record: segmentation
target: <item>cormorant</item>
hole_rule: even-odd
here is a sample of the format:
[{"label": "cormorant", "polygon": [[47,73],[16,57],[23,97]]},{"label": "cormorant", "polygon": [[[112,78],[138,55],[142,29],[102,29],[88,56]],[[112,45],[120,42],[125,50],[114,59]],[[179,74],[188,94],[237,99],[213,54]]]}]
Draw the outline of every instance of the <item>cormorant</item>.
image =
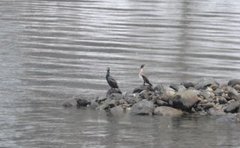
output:
[{"label": "cormorant", "polygon": [[117,83],[115,79],[111,76],[110,75],[110,69],[108,66],[107,70],[106,79],[108,83],[111,88],[119,88]]},{"label": "cormorant", "polygon": [[143,69],[145,65],[143,63],[140,68],[139,75],[139,77],[143,79],[143,85],[145,85],[145,83],[149,84],[151,87],[152,85],[148,79],[143,73]]}]

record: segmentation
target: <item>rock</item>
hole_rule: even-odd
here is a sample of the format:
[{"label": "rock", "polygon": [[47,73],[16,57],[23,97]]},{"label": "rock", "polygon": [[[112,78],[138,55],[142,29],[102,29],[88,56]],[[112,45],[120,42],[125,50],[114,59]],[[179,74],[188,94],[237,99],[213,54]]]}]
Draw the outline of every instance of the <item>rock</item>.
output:
[{"label": "rock", "polygon": [[186,88],[192,88],[190,87],[194,88],[194,84],[191,82],[182,82],[181,85],[182,85]]},{"label": "rock", "polygon": [[151,115],[153,114],[154,106],[153,102],[151,101],[149,101],[145,99],[143,100],[138,102],[132,106],[132,110],[130,111],[134,114],[139,115]]},{"label": "rock", "polygon": [[97,103],[97,99],[92,99],[89,106],[91,109],[96,109],[97,108],[99,104]]},{"label": "rock", "polygon": [[205,104],[201,104],[201,107],[205,110],[207,110],[215,106],[215,104],[211,102],[209,102]]},{"label": "rock", "polygon": [[223,89],[219,88],[217,88],[214,92],[215,95],[218,96],[222,96],[223,92],[224,92]]},{"label": "rock", "polygon": [[142,99],[152,100],[152,96],[155,94],[152,92],[147,90],[143,90],[140,94],[139,92],[139,97]]},{"label": "rock", "polygon": [[114,100],[120,100],[124,98],[124,96],[122,94],[118,93],[113,93],[111,94],[106,98],[108,98]]},{"label": "rock", "polygon": [[236,84],[236,86],[235,84],[233,88],[236,89],[240,94],[240,84]]},{"label": "rock", "polygon": [[227,91],[226,89],[227,93],[227,96],[228,94],[229,100],[235,99],[233,100],[240,100],[240,96],[238,92],[233,88],[231,87],[227,87]]},{"label": "rock", "polygon": [[216,108],[211,108],[207,111],[209,115],[218,116],[225,115],[226,114],[223,110]]},{"label": "rock", "polygon": [[75,106],[72,104],[75,104],[69,101],[67,101],[63,103],[62,106],[66,108],[69,108]]},{"label": "rock", "polygon": [[226,98],[225,98],[221,96],[219,97],[217,97],[217,99],[220,105],[221,104],[226,104],[227,102]]},{"label": "rock", "polygon": [[133,90],[133,93],[140,93],[144,90],[146,90],[153,91],[152,87],[148,85],[142,85],[138,87]]},{"label": "rock", "polygon": [[97,103],[100,104],[106,100],[108,98],[104,97],[98,97],[96,100]]},{"label": "rock", "polygon": [[240,106],[240,102],[238,101],[234,101],[232,102],[226,106],[226,109],[225,107],[224,112],[229,113],[238,113],[239,111]]},{"label": "rock", "polygon": [[206,90],[202,90],[201,92],[200,90],[200,95],[204,97],[204,99],[209,100],[210,100],[211,96],[211,93],[210,92]]},{"label": "rock", "polygon": [[206,89],[207,87],[211,87],[215,89],[219,87],[219,83],[217,82],[212,78],[203,78],[197,82],[195,86],[196,89],[198,90],[202,89]]},{"label": "rock", "polygon": [[154,114],[156,115],[169,116],[174,117],[178,117],[183,115],[183,112],[180,110],[170,107],[164,106],[160,106],[162,107],[158,107],[154,109]]},{"label": "rock", "polygon": [[168,103],[162,100],[161,100],[157,99],[159,100],[155,100],[155,104],[158,106],[168,106]]},{"label": "rock", "polygon": [[240,79],[233,79],[228,82],[228,86],[234,87],[236,85],[240,85]]},{"label": "rock", "polygon": [[182,91],[186,90],[186,87],[180,84],[170,84],[170,86],[169,87],[173,89],[173,90],[177,92],[178,90],[179,92]]},{"label": "rock", "polygon": [[139,94],[128,94],[124,96],[124,98],[129,105],[131,106],[136,103],[140,101],[141,100],[139,96]]},{"label": "rock", "polygon": [[127,111],[120,106],[116,106],[112,108],[111,107],[110,111],[113,116],[123,116],[125,113]]},{"label": "rock", "polygon": [[90,101],[86,100],[87,99],[76,98],[77,105],[78,109],[80,107],[86,107],[91,104]]},{"label": "rock", "polygon": [[111,88],[107,91],[106,96],[107,97],[108,97],[112,94],[115,93],[122,94],[121,90],[117,88]]},{"label": "rock", "polygon": [[158,85],[153,89],[155,90],[155,94],[159,96],[160,96],[160,98],[166,102],[170,102],[168,101],[172,99],[175,97],[176,91],[174,89],[167,85]]},{"label": "rock", "polygon": [[118,101],[110,99],[105,100],[101,105],[99,105],[97,109],[102,110],[109,110],[109,109],[114,107],[118,105]]},{"label": "rock", "polygon": [[177,93],[176,97],[173,100],[172,105],[174,108],[178,108],[186,111],[191,111],[191,108],[199,102],[200,102],[199,94],[199,90],[189,89],[180,93]]}]

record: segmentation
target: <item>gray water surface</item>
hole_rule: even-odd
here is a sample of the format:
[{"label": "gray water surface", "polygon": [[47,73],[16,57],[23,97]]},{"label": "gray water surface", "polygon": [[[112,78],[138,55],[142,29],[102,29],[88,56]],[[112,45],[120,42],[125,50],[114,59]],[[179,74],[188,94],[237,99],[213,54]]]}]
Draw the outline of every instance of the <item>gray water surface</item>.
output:
[{"label": "gray water surface", "polygon": [[200,148],[204,147],[217,148],[240,147],[240,125],[233,123],[217,123],[214,117],[189,117],[177,118],[137,116],[126,115],[117,117],[113,116],[108,116],[104,113],[90,110],[65,109],[61,107],[62,102],[75,96],[93,97],[99,95],[104,95],[108,87],[105,80],[106,67],[111,67],[112,74],[118,82],[122,91],[129,91],[142,83],[137,76],[139,66],[144,63],[146,64],[145,72],[154,85],[162,83],[167,83],[197,80],[202,77],[213,77],[222,83],[230,79],[240,77],[240,1],[214,0],[103,0],[73,0],[69,1],[57,0],[0,0],[0,7],[0,132],[0,147],[21,147],[25,148],[42,147],[72,147],[123,148],[156,147],[173,148],[177,147],[186,148]]}]

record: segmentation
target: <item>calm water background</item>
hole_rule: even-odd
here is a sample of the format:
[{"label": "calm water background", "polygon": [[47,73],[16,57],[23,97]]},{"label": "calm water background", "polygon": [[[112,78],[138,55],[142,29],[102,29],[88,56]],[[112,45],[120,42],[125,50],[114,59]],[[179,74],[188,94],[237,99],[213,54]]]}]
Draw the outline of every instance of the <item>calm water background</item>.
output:
[{"label": "calm water background", "polygon": [[105,94],[108,87],[105,81],[106,67],[111,67],[113,76],[118,80],[120,86],[123,91],[131,90],[141,83],[137,75],[139,65],[145,62],[147,75],[154,84],[196,80],[202,77],[213,77],[223,83],[232,78],[239,78],[240,74],[240,1],[214,0],[103,0],[78,0],[74,1],[54,0],[0,0],[0,7],[0,138],[0,147],[22,147],[26,148],[41,147],[85,147],[89,148],[96,147],[101,148],[160,147],[171,148],[180,147],[184,148],[221,147],[240,147],[240,125],[233,123],[229,124],[219,123],[213,117],[185,117],[180,119],[161,117],[143,117],[126,115],[118,117],[109,117],[104,113],[88,110],[65,109],[61,107],[62,102],[77,95],[92,97]]}]

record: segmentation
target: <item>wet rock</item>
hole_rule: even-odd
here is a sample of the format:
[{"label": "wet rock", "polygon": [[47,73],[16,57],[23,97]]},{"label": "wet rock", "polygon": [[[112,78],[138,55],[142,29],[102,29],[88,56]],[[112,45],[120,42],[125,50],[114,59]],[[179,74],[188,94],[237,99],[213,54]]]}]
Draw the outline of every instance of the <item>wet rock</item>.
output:
[{"label": "wet rock", "polygon": [[138,87],[133,90],[133,93],[140,93],[144,90],[153,91],[152,87],[148,85],[142,85]]},{"label": "wet rock", "polygon": [[229,86],[234,87],[236,85],[240,85],[240,79],[233,79],[229,81],[228,84]]},{"label": "wet rock", "polygon": [[239,111],[240,106],[240,102],[238,101],[234,101],[232,102],[226,106],[226,109],[225,107],[224,112],[229,113],[238,113]]},{"label": "wet rock", "polygon": [[221,104],[226,104],[227,102],[226,98],[225,98],[221,96],[219,97],[217,97],[217,99],[220,105]]},{"label": "wet rock", "polygon": [[178,117],[183,115],[183,112],[180,110],[170,107],[164,106],[160,106],[162,107],[158,107],[154,109],[154,114],[156,115],[169,116],[174,117]]},{"label": "wet rock", "polygon": [[76,99],[77,105],[77,107],[86,107],[91,104],[88,100],[79,98],[80,99]]},{"label": "wet rock", "polygon": [[115,93],[122,94],[121,90],[117,88],[111,88],[107,91],[106,96],[107,97],[108,97],[112,94]]},{"label": "wet rock", "polygon": [[124,115],[126,112],[126,110],[121,107],[123,106],[116,106],[112,108],[111,107],[110,111],[113,116],[124,116]]},{"label": "wet rock", "polygon": [[194,83],[190,82],[182,82],[181,84],[186,88],[191,88],[192,87],[193,88],[195,86]]},{"label": "wet rock", "polygon": [[90,102],[89,108],[90,107],[92,109],[96,109],[97,108],[99,104],[97,103],[97,99],[92,99]]},{"label": "wet rock", "polygon": [[239,94],[240,92],[240,84],[236,84],[233,88],[237,90]]},{"label": "wet rock", "polygon": [[108,98],[114,100],[120,100],[124,98],[124,96],[122,94],[118,93],[113,93],[111,94],[106,98]]},{"label": "wet rock", "polygon": [[152,96],[155,94],[152,92],[147,90],[143,90],[140,94],[139,92],[139,97],[142,99],[152,100]]},{"label": "wet rock", "polygon": [[233,100],[240,100],[240,96],[238,92],[233,88],[231,87],[227,87],[227,91],[226,89],[227,93],[227,96],[228,94],[229,100],[235,99]]},{"label": "wet rock", "polygon": [[66,101],[61,105],[66,108],[70,108],[74,106],[75,103],[74,103],[70,101]]},{"label": "wet rock", "polygon": [[210,115],[215,116],[221,116],[227,114],[221,109],[215,108],[211,108],[206,112]]},{"label": "wet rock", "polygon": [[210,92],[206,90],[202,90],[201,92],[200,90],[200,95],[204,97],[204,99],[209,100],[210,100],[211,96],[211,93]]},{"label": "wet rock", "polygon": [[222,96],[223,92],[224,92],[222,88],[217,88],[214,92],[215,95],[218,96]]},{"label": "wet rock", "polygon": [[211,102],[209,102],[205,104],[201,104],[201,107],[205,110],[207,110],[215,106],[215,104]]},{"label": "wet rock", "polygon": [[96,100],[97,103],[100,104],[106,100],[108,98],[104,97],[98,97]]},{"label": "wet rock", "polygon": [[136,103],[140,101],[141,100],[139,96],[139,94],[126,94],[124,97],[125,101],[131,106]]},{"label": "wet rock", "polygon": [[177,94],[175,98],[173,100],[172,105],[174,108],[178,108],[186,111],[191,111],[191,108],[195,105],[200,102],[199,93],[199,91],[197,90],[192,89],[188,89],[188,90],[178,93]]},{"label": "wet rock", "polygon": [[174,91],[178,92],[186,90],[186,87],[180,84],[171,84],[168,86],[174,90]]},{"label": "wet rock", "polygon": [[140,115],[151,115],[153,114],[154,106],[153,102],[151,101],[149,101],[145,99],[141,101],[140,101],[133,105],[131,111],[133,114]]},{"label": "wet rock", "polygon": [[219,87],[219,83],[212,78],[203,78],[197,82],[195,86],[196,89],[198,90],[202,89],[206,89],[207,87],[211,87],[215,89]]},{"label": "wet rock", "polygon": [[158,100],[160,99],[156,100],[155,99],[155,104],[158,106],[167,106],[170,105],[166,102],[162,100]]},{"label": "wet rock", "polygon": [[161,100],[164,100],[165,102],[169,102],[169,100],[173,99],[175,97],[176,91],[174,89],[167,85],[157,85],[154,89],[156,94],[159,96],[160,96]]},{"label": "wet rock", "polygon": [[118,105],[118,101],[110,99],[105,100],[102,104],[99,105],[97,109],[102,110],[109,110],[109,109],[114,107]]}]

